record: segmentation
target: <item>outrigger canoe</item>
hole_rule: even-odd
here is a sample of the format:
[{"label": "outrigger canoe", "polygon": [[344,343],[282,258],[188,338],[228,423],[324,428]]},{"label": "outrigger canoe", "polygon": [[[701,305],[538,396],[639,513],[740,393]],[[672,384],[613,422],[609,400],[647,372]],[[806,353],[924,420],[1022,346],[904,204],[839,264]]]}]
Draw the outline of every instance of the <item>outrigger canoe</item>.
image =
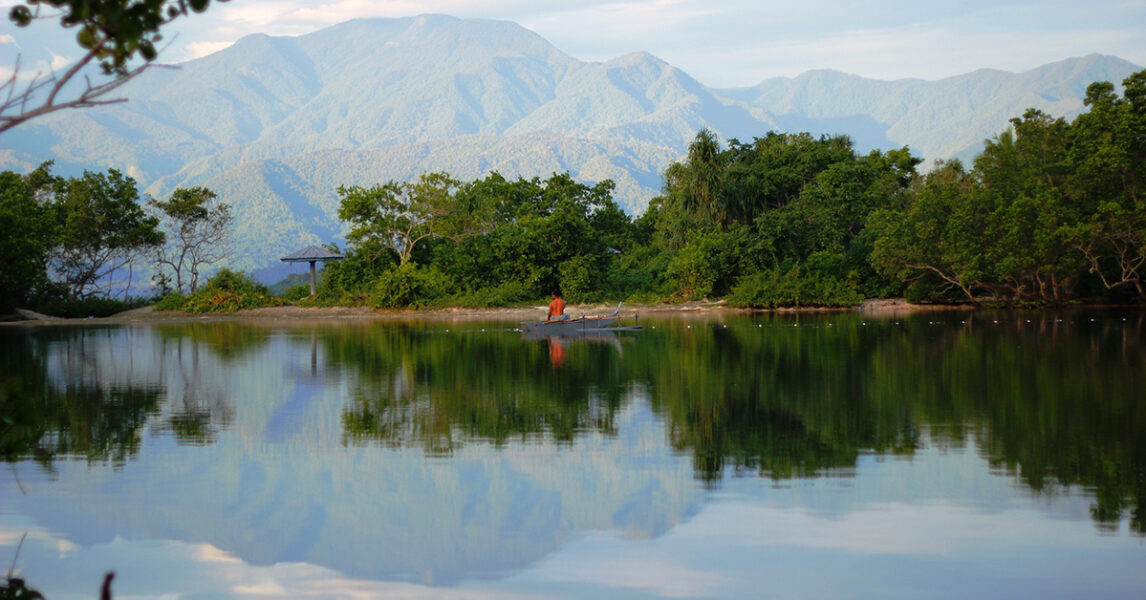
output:
[{"label": "outrigger canoe", "polygon": [[620,317],[621,302],[611,314],[597,316],[584,316],[573,318],[567,314],[555,319],[529,322],[521,322],[523,332],[535,334],[539,337],[550,336],[565,336],[576,335],[580,333],[605,330],[610,331],[622,329],[611,327]]}]

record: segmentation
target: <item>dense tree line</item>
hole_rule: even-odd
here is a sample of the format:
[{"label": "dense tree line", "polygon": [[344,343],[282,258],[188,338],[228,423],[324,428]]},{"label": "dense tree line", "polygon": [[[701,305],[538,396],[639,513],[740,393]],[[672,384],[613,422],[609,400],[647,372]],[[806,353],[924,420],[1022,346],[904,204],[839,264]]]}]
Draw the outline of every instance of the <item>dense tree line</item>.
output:
[{"label": "dense tree line", "polygon": [[1123,97],[1116,96],[1113,85],[1104,81],[1090,85],[1085,101],[1090,110],[1069,123],[1032,109],[1012,121],[1012,128],[989,141],[969,173],[957,162],[943,165],[917,184],[910,203],[900,211],[880,213],[872,222],[878,232],[871,262],[886,277],[910,283],[909,296],[973,300],[984,297],[1006,302],[1058,303],[1081,297],[1146,298],[1142,280],[1146,251],[1146,74],[1144,70],[1125,79]]},{"label": "dense tree line", "polygon": [[[314,303],[396,307],[447,305],[489,306],[536,302],[557,290],[571,302],[684,300],[726,297],[731,304],[751,307],[855,305],[865,298],[906,295],[911,300],[1007,304],[1059,304],[1081,299],[1140,302],[1146,298],[1142,277],[1146,262],[1146,74],[1144,70],[1125,79],[1121,97],[1110,82],[1092,83],[1084,100],[1090,109],[1070,122],[1031,109],[988,142],[969,171],[958,161],[939,163],[923,175],[908,148],[858,154],[848,137],[772,132],[746,143],[732,138],[725,147],[708,129],[698,133],[684,158],[666,168],[662,192],[638,218],[625,214],[613,200],[611,180],[588,186],[565,174],[510,180],[495,172],[465,183],[445,173],[427,173],[416,181],[339,188],[339,217],[348,225],[346,260],[328,265]],[[5,308],[40,303],[47,297],[87,299],[110,295],[112,276],[142,259],[157,273],[160,287],[177,295],[168,308],[183,307],[182,294],[197,292],[203,268],[223,260],[230,211],[209,189],[178,190],[166,201],[141,202],[133,181],[113,169],[76,178],[55,177],[47,165],[27,174],[0,173],[0,226],[15,233],[0,243],[0,297]],[[236,297],[222,303],[206,292],[192,302],[198,308],[247,306],[266,291],[229,273],[221,290]]]},{"label": "dense tree line", "polygon": [[416,184],[389,183],[371,188],[340,188],[340,216],[352,225],[346,261],[328,266],[319,301],[342,303],[365,302],[381,307],[457,304],[494,305],[535,300],[557,289],[571,301],[693,299],[731,295],[741,304],[856,304],[863,298],[897,291],[868,264],[871,241],[863,235],[865,218],[877,208],[902,207],[918,161],[905,149],[857,156],[848,138],[771,133],[748,144],[734,140],[723,150],[711,132],[702,130],[690,146],[687,158],[666,170],[664,192],[639,219],[630,218],[612,201],[610,180],[591,186],[571,180],[568,174],[511,181],[496,173],[462,184],[441,173],[426,175]]},{"label": "dense tree line", "polygon": [[759,307],[856,304],[865,298],[904,295],[914,300],[1012,304],[1058,304],[1085,298],[1135,302],[1146,298],[1142,280],[1146,251],[1146,70],[1125,79],[1121,98],[1109,82],[1092,83],[1085,98],[1089,111],[1068,122],[1032,109],[1012,121],[1012,127],[989,141],[969,172],[959,161],[938,164],[927,174],[917,172],[920,161],[907,148],[859,154],[846,136],[772,133],[745,143],[733,138],[724,148],[711,131],[699,131],[685,158],[665,170],[663,191],[637,219],[625,215],[612,200],[609,180],[590,187],[565,175],[510,181],[496,173],[466,184],[437,172],[413,184],[389,183],[371,188],[340,188],[340,217],[352,224],[347,261],[329,267],[318,301],[394,307],[445,304],[493,305],[536,300],[557,289],[573,302],[625,299],[674,300],[727,297],[732,304]]},{"label": "dense tree line", "polygon": [[[46,163],[28,174],[0,173],[0,251],[0,312],[17,307],[49,308],[62,311],[61,306],[80,301],[89,310],[116,295],[130,300],[136,269],[153,275],[162,291],[195,291],[202,268],[224,259],[231,216],[228,205],[217,201],[214,193],[204,188],[177,189],[168,200],[142,200],[133,179],[112,168],[105,173],[87,171],[80,177],[61,177],[51,173],[51,163]],[[111,303],[111,308],[123,307],[121,303]]]}]

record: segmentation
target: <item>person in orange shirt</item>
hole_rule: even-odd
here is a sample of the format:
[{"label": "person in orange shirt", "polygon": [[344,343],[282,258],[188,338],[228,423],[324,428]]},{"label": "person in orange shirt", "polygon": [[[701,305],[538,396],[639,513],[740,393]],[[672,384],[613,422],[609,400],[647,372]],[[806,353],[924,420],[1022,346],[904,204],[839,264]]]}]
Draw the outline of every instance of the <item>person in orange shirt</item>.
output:
[{"label": "person in orange shirt", "polygon": [[553,299],[549,305],[548,310],[547,320],[552,320],[556,317],[559,317],[563,315],[566,304],[564,300],[560,298],[555,291],[552,295]]}]

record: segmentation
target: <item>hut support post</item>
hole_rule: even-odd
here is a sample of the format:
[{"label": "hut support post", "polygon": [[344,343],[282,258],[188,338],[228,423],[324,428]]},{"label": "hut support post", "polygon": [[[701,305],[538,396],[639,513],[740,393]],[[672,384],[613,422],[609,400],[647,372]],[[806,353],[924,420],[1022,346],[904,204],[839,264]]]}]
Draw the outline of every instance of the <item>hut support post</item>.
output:
[{"label": "hut support post", "polygon": [[316,261],[311,260],[313,261],[309,261],[310,273],[310,295],[312,296],[316,295]]}]

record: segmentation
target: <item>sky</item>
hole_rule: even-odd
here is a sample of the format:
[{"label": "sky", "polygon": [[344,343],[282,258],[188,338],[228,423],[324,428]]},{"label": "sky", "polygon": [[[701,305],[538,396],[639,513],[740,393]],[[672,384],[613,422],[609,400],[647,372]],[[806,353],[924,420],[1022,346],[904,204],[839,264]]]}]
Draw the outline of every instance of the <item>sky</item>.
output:
[{"label": "sky", "polygon": [[[568,55],[584,61],[603,61],[636,51],[648,51],[713,88],[751,86],[771,77],[794,76],[812,69],[831,69],[875,79],[914,78],[936,80],[986,67],[1019,73],[1058,60],[1095,53],[1113,55],[1146,66],[1146,0],[969,0],[869,0],[862,2],[839,0],[579,0],[231,0],[222,4],[215,0],[206,13],[190,16],[171,28],[177,34],[160,56],[164,62],[180,62],[221,50],[247,34],[299,36],[350,19],[368,17],[406,17],[424,13],[513,21],[539,34]],[[77,49],[65,43],[52,51],[61,65]],[[0,43],[14,26],[5,21],[0,27]],[[0,0],[0,6],[13,4],[12,0]]]}]

